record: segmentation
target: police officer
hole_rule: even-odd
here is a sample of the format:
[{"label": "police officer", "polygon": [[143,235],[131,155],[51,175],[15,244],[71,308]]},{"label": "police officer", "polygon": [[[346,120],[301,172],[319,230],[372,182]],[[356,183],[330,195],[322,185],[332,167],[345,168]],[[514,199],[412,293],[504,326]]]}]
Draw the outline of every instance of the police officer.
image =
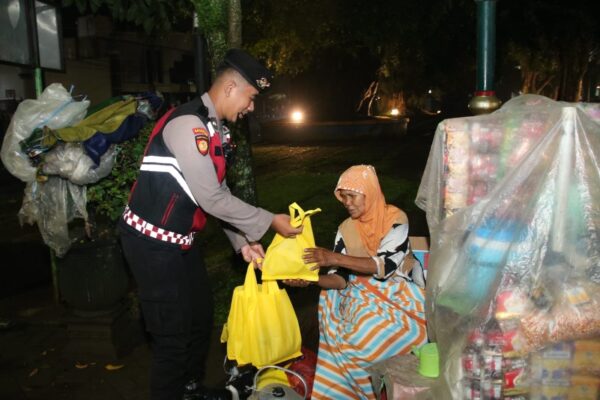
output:
[{"label": "police officer", "polygon": [[222,221],[225,232],[234,248],[247,262],[265,255],[258,241],[269,228],[288,238],[301,232],[301,228],[292,228],[288,215],[272,213],[244,202],[231,194],[225,182],[226,164],[231,145],[228,131],[221,120],[233,122],[253,111],[255,97],[270,85],[272,73],[247,53],[238,49],[230,49],[218,69],[215,81],[206,94],[169,112],[159,120],[149,140],[137,180],[132,188],[128,204],[119,223],[123,251],[137,283],[144,321],[152,341],[153,363],[151,373],[151,398],[164,400],[226,398],[223,392],[203,390],[196,382],[203,376],[213,318],[213,301],[205,267],[198,246],[192,246],[194,234],[204,228],[207,213]]}]

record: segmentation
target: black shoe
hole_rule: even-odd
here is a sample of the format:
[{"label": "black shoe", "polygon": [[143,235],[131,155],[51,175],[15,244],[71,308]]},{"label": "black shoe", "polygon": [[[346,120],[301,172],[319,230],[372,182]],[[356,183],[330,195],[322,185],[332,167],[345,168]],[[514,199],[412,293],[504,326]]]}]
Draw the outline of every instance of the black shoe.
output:
[{"label": "black shoe", "polygon": [[226,389],[215,389],[207,388],[201,385],[195,380],[193,380],[186,384],[184,394],[181,400],[232,400],[232,395],[230,391]]}]

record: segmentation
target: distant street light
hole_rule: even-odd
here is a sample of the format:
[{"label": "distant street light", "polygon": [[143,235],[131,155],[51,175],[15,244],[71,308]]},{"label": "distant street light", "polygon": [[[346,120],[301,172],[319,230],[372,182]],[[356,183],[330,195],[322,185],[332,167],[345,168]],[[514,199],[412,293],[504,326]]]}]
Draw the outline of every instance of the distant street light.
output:
[{"label": "distant street light", "polygon": [[392,110],[391,108],[390,114],[393,116],[399,116],[400,113],[399,110],[400,109],[394,108]]},{"label": "distant street light", "polygon": [[291,118],[292,122],[297,123],[302,123],[304,119],[304,115],[302,111],[298,110],[294,110],[291,114]]}]

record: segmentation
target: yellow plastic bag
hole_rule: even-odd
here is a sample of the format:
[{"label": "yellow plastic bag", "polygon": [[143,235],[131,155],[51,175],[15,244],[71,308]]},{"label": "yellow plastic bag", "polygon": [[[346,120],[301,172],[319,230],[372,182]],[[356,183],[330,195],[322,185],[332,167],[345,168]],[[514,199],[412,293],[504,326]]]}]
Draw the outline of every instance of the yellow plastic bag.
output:
[{"label": "yellow plastic bag", "polygon": [[305,264],[302,257],[305,248],[315,247],[315,242],[310,217],[322,210],[319,208],[313,210],[305,211],[296,203],[292,203],[289,207],[292,227],[297,227],[303,224],[303,230],[301,234],[291,238],[285,238],[277,233],[267,249],[263,263],[262,270],[262,277],[263,281],[281,279],[301,279],[316,282],[319,274],[318,270],[310,270],[316,265],[315,263]]},{"label": "yellow plastic bag", "polygon": [[221,342],[227,342],[227,357],[232,360],[236,360],[238,365],[251,364],[259,368],[264,366],[278,363],[301,356],[301,335],[297,318],[294,309],[285,289],[280,289],[276,281],[270,281],[257,284],[254,268],[250,263],[247,272],[244,285],[236,287],[234,291],[229,315],[221,336]]}]

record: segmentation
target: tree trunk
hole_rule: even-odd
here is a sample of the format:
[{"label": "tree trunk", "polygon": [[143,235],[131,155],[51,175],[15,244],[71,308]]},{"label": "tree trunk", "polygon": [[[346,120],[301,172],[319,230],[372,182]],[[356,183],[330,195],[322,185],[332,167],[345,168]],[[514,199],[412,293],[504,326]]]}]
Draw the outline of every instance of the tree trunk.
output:
[{"label": "tree trunk", "polygon": [[377,82],[373,90],[373,94],[368,104],[367,115],[369,116],[373,116],[373,110],[372,112],[373,107],[373,103],[377,96],[378,86],[379,88],[379,82]]},{"label": "tree trunk", "polygon": [[[251,142],[249,124],[246,117],[242,120],[237,122],[232,129],[232,135],[236,148],[236,160],[232,167],[228,169],[228,179],[229,185],[233,194],[246,202],[254,205],[257,203],[256,186],[251,159]],[[241,47],[242,41],[242,13],[240,0],[229,0],[228,7],[229,24],[228,25],[228,39],[230,47]]]},{"label": "tree trunk", "polygon": [[228,5],[228,17],[229,21],[228,28],[228,42],[229,46],[237,48],[241,47],[242,43],[242,15],[241,4],[240,0],[229,0]]}]

